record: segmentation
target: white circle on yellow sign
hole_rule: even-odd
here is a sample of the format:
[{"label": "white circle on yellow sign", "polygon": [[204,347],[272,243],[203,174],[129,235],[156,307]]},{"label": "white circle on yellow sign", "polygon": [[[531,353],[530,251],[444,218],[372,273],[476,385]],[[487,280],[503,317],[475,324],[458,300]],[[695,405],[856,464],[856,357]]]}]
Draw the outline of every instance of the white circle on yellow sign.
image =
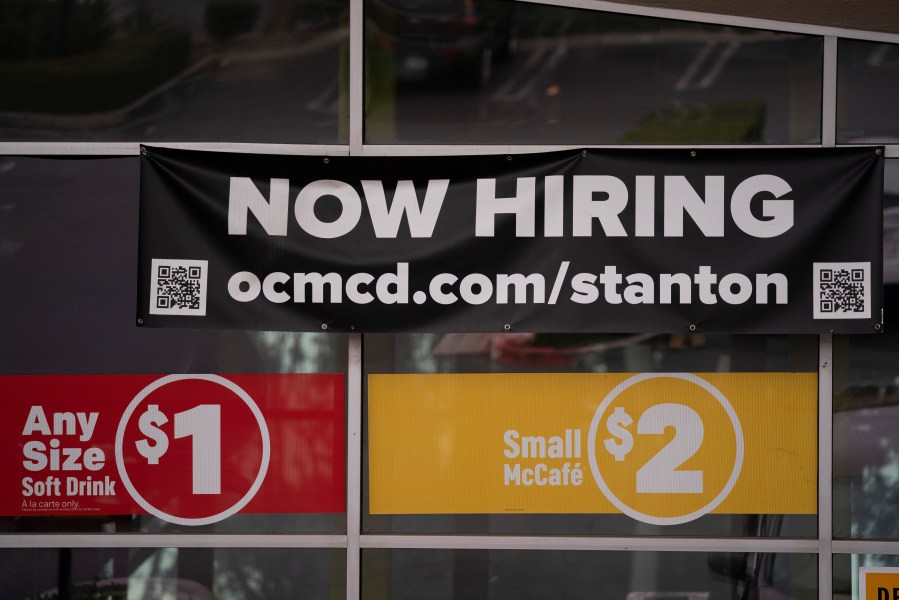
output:
[{"label": "white circle on yellow sign", "polygon": [[690,522],[714,510],[733,490],[742,469],[744,450],[742,427],[734,409],[722,392],[703,378],[689,373],[641,373],[626,379],[609,392],[594,413],[588,436],[588,457],[593,476],[602,493],[618,510],[636,520],[655,525],[674,525]]}]

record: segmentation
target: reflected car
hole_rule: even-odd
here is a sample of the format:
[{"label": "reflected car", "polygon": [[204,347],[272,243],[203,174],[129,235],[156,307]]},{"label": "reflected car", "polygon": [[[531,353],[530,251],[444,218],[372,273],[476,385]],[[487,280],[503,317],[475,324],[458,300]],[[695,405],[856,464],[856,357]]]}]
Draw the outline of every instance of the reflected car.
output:
[{"label": "reflected car", "polygon": [[461,83],[478,88],[491,80],[495,61],[507,58],[513,53],[516,43],[516,15],[514,3],[500,0],[372,0],[367,4],[369,18],[367,35],[380,47],[395,52],[395,77],[401,81],[421,81],[448,78],[455,83]]}]

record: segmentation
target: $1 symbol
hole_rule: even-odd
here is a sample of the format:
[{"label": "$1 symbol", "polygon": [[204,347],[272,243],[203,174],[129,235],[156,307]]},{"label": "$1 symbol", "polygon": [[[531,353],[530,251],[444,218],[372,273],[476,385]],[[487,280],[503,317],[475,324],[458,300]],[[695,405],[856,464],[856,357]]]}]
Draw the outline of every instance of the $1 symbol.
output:
[{"label": "$1 symbol", "polygon": [[149,464],[159,464],[159,458],[165,454],[168,449],[169,444],[168,435],[158,427],[168,422],[168,418],[158,409],[158,405],[149,405],[148,410],[139,418],[139,427],[142,434],[153,440],[154,444],[152,446],[146,438],[136,442],[137,451],[147,460]]},{"label": "$1 symbol", "polygon": [[606,422],[606,427],[608,431],[614,438],[609,438],[603,441],[608,452],[614,456],[616,461],[623,461],[626,455],[632,450],[634,442],[633,435],[625,428],[632,423],[632,419],[624,409],[620,407],[616,407],[614,413],[610,416]]}]

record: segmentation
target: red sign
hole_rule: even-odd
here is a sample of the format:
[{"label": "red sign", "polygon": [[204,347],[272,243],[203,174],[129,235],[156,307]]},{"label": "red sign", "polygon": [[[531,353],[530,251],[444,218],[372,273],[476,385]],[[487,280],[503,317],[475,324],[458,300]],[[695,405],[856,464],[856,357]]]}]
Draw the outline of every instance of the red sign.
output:
[{"label": "red sign", "polygon": [[5,420],[0,421],[0,515],[151,514],[170,522],[194,526],[213,523],[236,513],[345,512],[345,416],[343,374],[269,374],[263,375],[146,375],[0,376],[0,395],[6,406]]}]

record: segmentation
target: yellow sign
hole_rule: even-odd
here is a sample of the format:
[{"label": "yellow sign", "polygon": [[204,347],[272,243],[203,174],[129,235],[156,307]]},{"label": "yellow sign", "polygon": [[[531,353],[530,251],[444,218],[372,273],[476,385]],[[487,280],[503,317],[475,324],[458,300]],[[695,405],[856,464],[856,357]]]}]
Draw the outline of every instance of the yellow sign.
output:
[{"label": "yellow sign", "polygon": [[893,567],[863,567],[859,569],[859,600],[895,600],[899,599],[899,568]]},{"label": "yellow sign", "polygon": [[370,512],[374,514],[623,513],[646,523],[673,524],[688,522],[707,513],[742,514],[813,514],[816,510],[817,377],[814,373],[499,374],[369,375]]}]

